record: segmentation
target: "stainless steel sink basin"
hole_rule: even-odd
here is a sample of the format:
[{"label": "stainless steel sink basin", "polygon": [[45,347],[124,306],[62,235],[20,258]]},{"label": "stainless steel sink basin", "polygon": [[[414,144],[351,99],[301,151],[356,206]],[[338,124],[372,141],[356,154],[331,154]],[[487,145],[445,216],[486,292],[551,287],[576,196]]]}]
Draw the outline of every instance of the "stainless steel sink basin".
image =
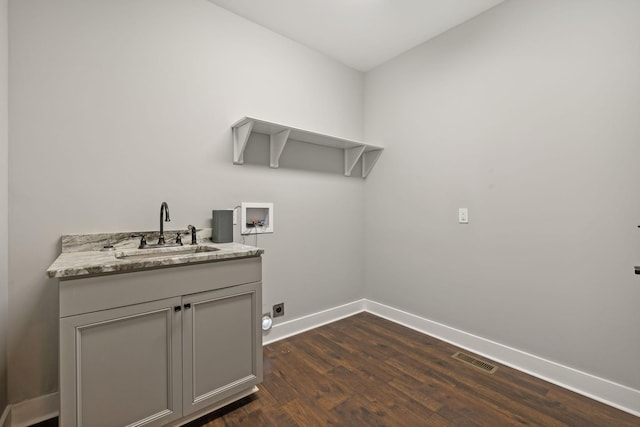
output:
[{"label": "stainless steel sink basin", "polygon": [[138,259],[144,260],[145,259],[164,258],[176,256],[217,251],[220,249],[210,246],[196,245],[198,246],[183,246],[163,248],[135,249],[117,252],[113,255],[119,259],[129,259],[133,260]]}]

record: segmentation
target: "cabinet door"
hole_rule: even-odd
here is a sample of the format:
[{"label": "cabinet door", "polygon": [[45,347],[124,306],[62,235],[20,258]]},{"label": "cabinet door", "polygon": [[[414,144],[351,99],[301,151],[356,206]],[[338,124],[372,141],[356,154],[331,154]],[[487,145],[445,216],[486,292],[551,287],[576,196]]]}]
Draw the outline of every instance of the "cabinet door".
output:
[{"label": "cabinet door", "polygon": [[262,381],[262,336],[260,327],[261,283],[251,283],[183,297],[184,310],[183,317],[183,341],[184,345],[183,362],[183,413],[186,415],[206,407],[235,394],[251,388]]},{"label": "cabinet door", "polygon": [[176,311],[174,307],[180,307],[181,297],[167,299],[69,317],[60,319],[60,389],[61,393],[60,426],[71,427],[160,426],[182,416],[181,356],[182,352],[181,331],[181,311]]}]

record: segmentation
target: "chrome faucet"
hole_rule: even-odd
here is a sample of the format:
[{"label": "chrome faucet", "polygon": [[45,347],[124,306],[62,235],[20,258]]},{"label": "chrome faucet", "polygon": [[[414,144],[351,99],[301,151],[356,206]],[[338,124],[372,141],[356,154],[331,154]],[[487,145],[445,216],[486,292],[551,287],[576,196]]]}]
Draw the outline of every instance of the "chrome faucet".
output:
[{"label": "chrome faucet", "polygon": [[164,231],[163,222],[163,210],[165,214],[165,216],[164,221],[168,222],[170,221],[169,210],[168,204],[166,202],[162,202],[160,210],[160,227],[158,245],[164,245],[165,243]]}]

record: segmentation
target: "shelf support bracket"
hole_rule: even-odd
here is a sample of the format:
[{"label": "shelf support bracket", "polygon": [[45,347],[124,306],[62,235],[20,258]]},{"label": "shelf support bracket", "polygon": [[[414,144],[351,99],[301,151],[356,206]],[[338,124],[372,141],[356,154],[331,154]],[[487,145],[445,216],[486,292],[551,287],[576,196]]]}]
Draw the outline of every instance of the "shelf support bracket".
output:
[{"label": "shelf support bracket", "polygon": [[254,123],[253,119],[241,125],[233,128],[233,136],[234,158],[234,164],[242,165],[244,163],[244,159],[243,155],[250,135],[253,128]]},{"label": "shelf support bracket", "polygon": [[363,154],[362,169],[362,178],[366,178],[379,158],[383,150],[371,150],[373,151],[368,151]]},{"label": "shelf support bracket", "polygon": [[356,146],[358,147],[349,148],[344,150],[344,155],[345,165],[344,163],[345,171],[345,176],[351,176],[352,171],[358,161],[364,152],[367,146]]},{"label": "shelf support bracket", "polygon": [[270,168],[279,168],[279,160],[289,137],[290,129],[286,129],[278,133],[270,135]]}]

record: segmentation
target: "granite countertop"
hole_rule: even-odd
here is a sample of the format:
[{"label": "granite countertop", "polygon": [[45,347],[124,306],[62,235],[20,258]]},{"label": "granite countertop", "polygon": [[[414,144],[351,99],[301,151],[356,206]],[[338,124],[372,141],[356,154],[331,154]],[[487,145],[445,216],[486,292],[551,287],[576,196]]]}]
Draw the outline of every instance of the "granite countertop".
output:
[{"label": "granite countertop", "polygon": [[[212,262],[259,256],[264,253],[263,249],[238,243],[215,243],[211,241],[211,229],[198,229],[197,234],[197,246],[190,245],[191,239],[189,235],[183,236],[184,246],[178,246],[162,248],[138,249],[140,239],[131,237],[132,234],[145,234],[149,243],[155,243],[158,238],[158,232],[133,232],[66,235],[62,236],[62,252],[45,273],[52,278],[74,278],[91,275],[123,272],[169,266],[176,266],[193,263]],[[166,231],[165,236],[168,243],[175,240],[176,231]],[[182,250],[194,252],[178,253]],[[106,251],[105,246],[112,246]]]}]

